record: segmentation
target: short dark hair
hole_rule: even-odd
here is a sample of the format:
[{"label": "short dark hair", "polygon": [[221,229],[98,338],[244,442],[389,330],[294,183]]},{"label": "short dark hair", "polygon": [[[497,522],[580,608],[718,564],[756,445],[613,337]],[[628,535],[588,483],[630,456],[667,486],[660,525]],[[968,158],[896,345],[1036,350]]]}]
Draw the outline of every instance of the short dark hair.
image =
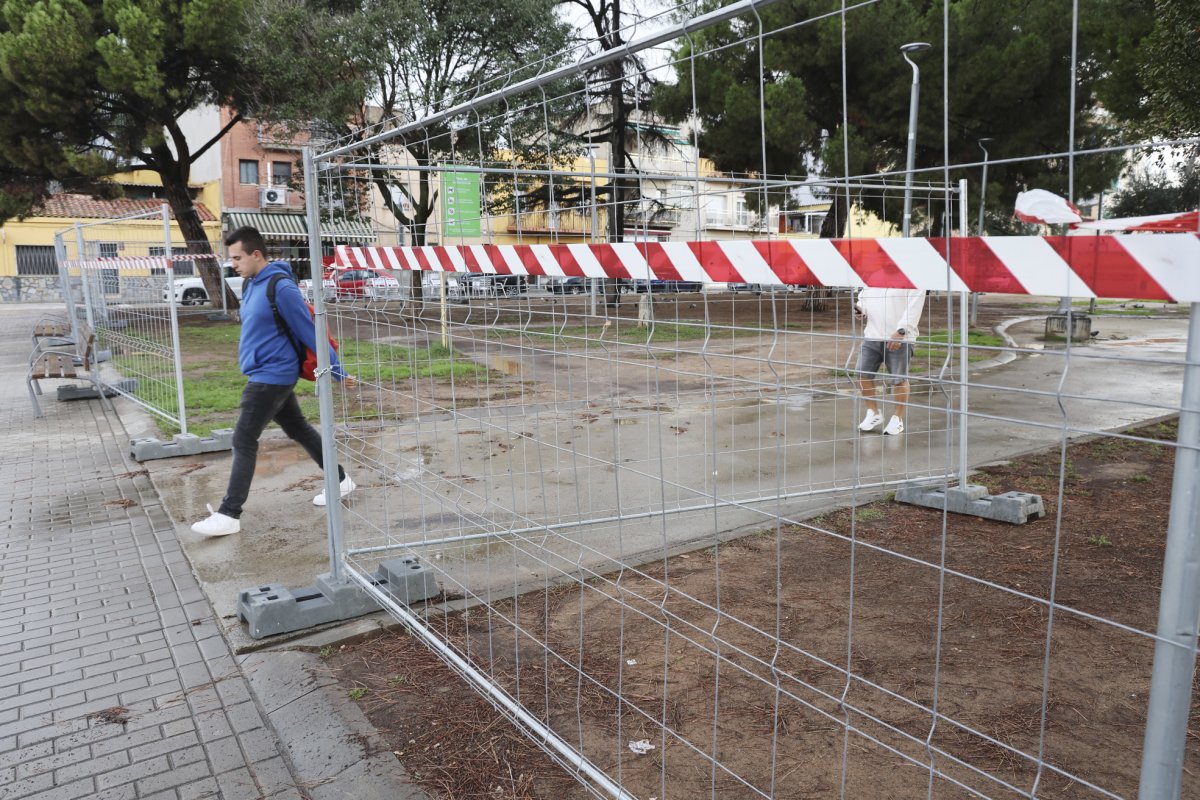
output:
[{"label": "short dark hair", "polygon": [[235,243],[241,243],[243,250],[249,254],[257,251],[262,253],[263,257],[267,258],[267,247],[263,236],[257,229],[251,226],[244,226],[236,230],[227,236],[224,241],[227,248]]}]

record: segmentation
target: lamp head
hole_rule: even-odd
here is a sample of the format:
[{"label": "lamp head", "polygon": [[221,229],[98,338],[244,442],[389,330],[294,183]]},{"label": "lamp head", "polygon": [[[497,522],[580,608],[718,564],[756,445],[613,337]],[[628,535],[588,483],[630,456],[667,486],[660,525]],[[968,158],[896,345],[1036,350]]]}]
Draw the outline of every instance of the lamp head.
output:
[{"label": "lamp head", "polygon": [[906,55],[915,53],[930,49],[932,45],[927,42],[913,42],[904,44],[900,48],[901,52]]}]

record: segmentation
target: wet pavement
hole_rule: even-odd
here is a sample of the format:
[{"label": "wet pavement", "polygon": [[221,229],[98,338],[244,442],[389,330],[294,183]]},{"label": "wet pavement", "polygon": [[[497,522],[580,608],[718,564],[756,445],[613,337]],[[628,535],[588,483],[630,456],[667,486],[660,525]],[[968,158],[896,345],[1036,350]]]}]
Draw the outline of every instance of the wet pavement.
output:
[{"label": "wet pavement", "polygon": [[[418,422],[343,428],[342,451],[360,489],[347,501],[346,532],[353,568],[369,575],[379,561],[414,545],[450,593],[517,592],[578,569],[605,571],[619,562],[636,563],[772,524],[777,516],[798,521],[847,502],[870,500],[898,483],[944,480],[957,469],[956,386],[916,390],[905,437],[857,436],[853,429],[862,412],[845,379],[804,384],[751,397],[679,389],[647,394],[651,381],[623,366],[623,381],[606,383],[603,373],[557,353],[553,359],[559,385],[586,387],[585,399],[461,410],[456,416],[423,414]],[[1067,351],[1041,343],[1042,317],[1013,322],[1006,332],[1020,348],[1012,361],[971,370],[968,462],[976,466],[1000,461],[1059,441],[1162,417],[1178,404],[1186,320],[1106,316],[1095,318],[1096,340]],[[221,497],[228,474],[228,453],[146,464],[227,635],[237,651],[261,648],[235,619],[237,591],[259,584],[306,586],[329,567],[325,515],[310,500],[321,487],[319,474],[301,450],[276,431],[266,435],[241,534],[216,541],[197,537],[186,527]],[[489,346],[488,358],[537,359],[516,348]],[[545,364],[515,364],[524,379],[547,376]]]}]

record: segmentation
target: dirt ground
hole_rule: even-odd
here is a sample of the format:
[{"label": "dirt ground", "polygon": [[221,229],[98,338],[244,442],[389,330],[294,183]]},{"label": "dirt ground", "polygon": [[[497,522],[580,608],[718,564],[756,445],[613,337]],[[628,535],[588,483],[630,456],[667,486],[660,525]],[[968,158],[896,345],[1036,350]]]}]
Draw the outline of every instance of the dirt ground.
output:
[{"label": "dirt ground", "polygon": [[[1061,776],[1059,769],[1123,797],[1136,794],[1153,646],[1149,638],[1093,619],[1098,616],[1144,632],[1155,628],[1173,460],[1174,422],[1140,428],[1141,441],[1103,437],[981,469],[976,478],[995,492],[1017,490],[1043,494],[1048,517],[1017,527],[882,501],[833,512],[803,525],[765,531],[616,575],[536,592],[461,613],[430,609],[431,628],[639,798],[825,798],[843,796],[869,799],[927,797],[931,759],[946,776],[932,781],[934,798],[966,797],[965,785],[989,797],[1014,797],[1036,785],[1039,798],[1099,797],[1095,790]],[[437,798],[583,798],[585,791],[413,637],[395,632],[327,654],[329,666],[383,734],[415,780]],[[1200,717],[1193,702],[1183,797],[1200,797]],[[636,756],[627,746],[644,739],[655,748]],[[1052,594],[1057,606],[1051,618],[1043,601]],[[1038,774],[1039,742],[1047,767]]]}]

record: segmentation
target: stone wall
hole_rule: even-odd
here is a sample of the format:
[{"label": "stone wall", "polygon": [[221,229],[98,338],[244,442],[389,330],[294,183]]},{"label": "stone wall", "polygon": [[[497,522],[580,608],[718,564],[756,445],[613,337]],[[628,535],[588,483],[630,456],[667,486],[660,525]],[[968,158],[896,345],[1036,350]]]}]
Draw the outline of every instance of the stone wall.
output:
[{"label": "stone wall", "polygon": [[0,276],[0,303],[63,303],[63,296],[58,276]]}]

